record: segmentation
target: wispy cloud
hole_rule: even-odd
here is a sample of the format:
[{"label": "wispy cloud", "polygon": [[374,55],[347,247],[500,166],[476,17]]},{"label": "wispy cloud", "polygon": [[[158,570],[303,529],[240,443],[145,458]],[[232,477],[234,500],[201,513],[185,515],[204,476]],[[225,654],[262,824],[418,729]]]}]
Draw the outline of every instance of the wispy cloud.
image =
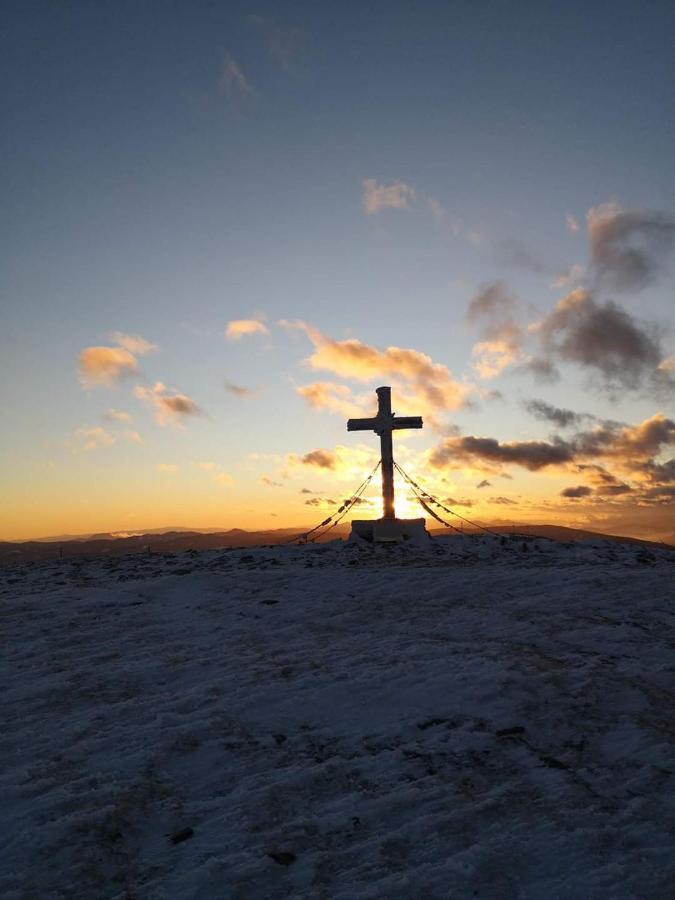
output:
[{"label": "wispy cloud", "polygon": [[599,277],[611,288],[618,291],[638,291],[653,282],[661,270],[675,238],[675,219],[665,213],[653,211],[624,211],[615,203],[607,203],[590,209],[587,214],[587,226],[592,267]]},{"label": "wispy cloud", "polygon": [[583,422],[595,419],[592,415],[584,413],[578,413],[572,410],[557,407],[538,399],[530,399],[523,402],[524,408],[532,415],[538,419],[550,422],[561,428],[565,428],[573,426],[579,427]]},{"label": "wispy cloud", "polygon": [[580,230],[580,225],[576,217],[571,214],[567,214],[566,219],[566,226],[570,232],[575,233]]},{"label": "wispy cloud", "polygon": [[104,416],[107,420],[128,423],[132,423],[132,416],[128,412],[117,410],[113,408],[109,408]]},{"label": "wispy cloud", "polygon": [[116,436],[100,426],[82,426],[75,431],[76,447],[85,451],[90,451],[111,446],[116,440]]},{"label": "wispy cloud", "polygon": [[242,319],[238,320],[231,320],[227,325],[225,331],[225,338],[231,341],[238,341],[243,337],[258,334],[265,335],[269,335],[269,330],[265,324],[259,319]]},{"label": "wispy cloud", "polygon": [[296,391],[313,409],[326,410],[347,417],[361,415],[364,411],[363,406],[357,403],[349,386],[333,382],[320,381],[297,387]]},{"label": "wispy cloud", "polygon": [[523,357],[522,349],[525,333],[523,328],[516,319],[518,300],[508,292],[503,282],[497,281],[484,286],[472,297],[467,310],[466,318],[469,325],[479,326],[483,340],[476,343],[472,348],[473,368],[482,379],[494,378]]},{"label": "wispy cloud", "polygon": [[284,69],[292,69],[297,65],[304,50],[307,42],[307,36],[305,31],[298,27],[282,24],[269,16],[257,15],[248,15],[248,21],[251,26],[261,31],[265,36],[270,54]]},{"label": "wispy cloud", "polygon": [[222,88],[229,99],[234,100],[244,99],[256,93],[253,86],[245,75],[241,67],[228,51],[224,56],[220,83]]},{"label": "wispy cloud", "polygon": [[268,476],[263,475],[260,479],[260,483],[264,486],[269,487],[283,487],[283,483],[275,481]]},{"label": "wispy cloud", "polygon": [[195,402],[186,395],[178,393],[169,393],[167,388],[163,383],[158,381],[150,388],[139,386],[134,387],[134,393],[137,398],[153,406],[155,410],[155,418],[159,425],[172,425],[180,427],[184,418],[201,415],[201,411]]},{"label": "wispy cloud", "polygon": [[373,215],[385,209],[408,209],[416,196],[416,192],[414,188],[402,182],[398,181],[388,185],[378,185],[375,179],[366,178],[362,183],[363,190],[362,201],[364,212],[368,215]]},{"label": "wispy cloud", "polygon": [[156,469],[159,473],[164,474],[173,474],[177,473],[179,469],[178,465],[174,464],[158,463],[156,465]]},{"label": "wispy cloud", "polygon": [[241,399],[245,399],[253,396],[254,391],[252,389],[232,383],[225,383],[224,387],[227,392]]},{"label": "wispy cloud", "polygon": [[122,347],[138,357],[150,353],[155,352],[159,349],[157,345],[145,339],[138,335],[131,335],[118,331],[110,333],[110,339],[116,344]]}]

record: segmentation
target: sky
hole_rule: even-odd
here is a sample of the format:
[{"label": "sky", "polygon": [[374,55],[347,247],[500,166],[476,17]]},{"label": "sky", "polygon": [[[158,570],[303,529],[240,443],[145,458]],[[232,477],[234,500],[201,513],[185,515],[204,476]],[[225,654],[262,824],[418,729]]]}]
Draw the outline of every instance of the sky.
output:
[{"label": "sky", "polygon": [[[396,413],[424,416],[424,430],[395,435],[395,457],[407,472],[456,511],[479,522],[555,523],[674,542],[675,431],[674,244],[675,233],[675,7],[669,3],[383,2],[6,3],[1,48],[0,415],[0,539],[167,527],[248,528],[310,527],[333,513],[378,462],[377,435],[346,432],[346,418],[374,414],[376,386],[391,385]],[[422,514],[400,484],[396,509],[402,517]],[[377,480],[361,515],[379,516]]]}]

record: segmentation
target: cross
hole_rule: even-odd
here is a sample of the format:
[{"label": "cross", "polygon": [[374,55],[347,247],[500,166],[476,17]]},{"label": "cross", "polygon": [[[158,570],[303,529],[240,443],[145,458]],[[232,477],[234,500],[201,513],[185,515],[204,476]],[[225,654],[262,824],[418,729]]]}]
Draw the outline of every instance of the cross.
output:
[{"label": "cross", "polygon": [[422,417],[418,416],[404,417],[396,417],[391,410],[391,387],[383,386],[376,389],[378,400],[378,412],[375,417],[369,418],[349,419],[347,423],[347,431],[373,431],[380,436],[381,450],[382,488],[384,519],[395,519],[394,494],[394,469],[392,431],[402,429],[421,429],[423,425]]}]

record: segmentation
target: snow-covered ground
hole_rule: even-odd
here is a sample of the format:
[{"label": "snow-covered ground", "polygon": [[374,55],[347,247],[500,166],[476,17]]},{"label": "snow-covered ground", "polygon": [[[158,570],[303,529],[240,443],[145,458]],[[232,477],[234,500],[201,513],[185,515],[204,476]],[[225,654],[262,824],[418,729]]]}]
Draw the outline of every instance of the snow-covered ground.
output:
[{"label": "snow-covered ground", "polygon": [[2,778],[0,892],[4,898],[420,898],[672,898],[675,894],[675,606],[672,552],[604,542],[563,545],[546,540],[501,542],[488,536],[437,539],[428,550],[343,544],[102,559],[25,566],[0,571],[3,642]]}]

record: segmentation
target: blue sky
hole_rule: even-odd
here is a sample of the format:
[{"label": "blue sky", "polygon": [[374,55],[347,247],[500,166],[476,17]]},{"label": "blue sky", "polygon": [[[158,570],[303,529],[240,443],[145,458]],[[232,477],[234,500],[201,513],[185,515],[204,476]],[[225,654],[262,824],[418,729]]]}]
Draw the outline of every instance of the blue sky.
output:
[{"label": "blue sky", "polygon": [[[466,324],[470,299],[496,280],[519,302],[523,327],[547,316],[566,292],[581,284],[601,304],[611,299],[659,335],[665,360],[672,352],[672,260],[667,251],[675,199],[675,63],[672,51],[675,9],[667,3],[422,3],[229,3],[9,3],[1,53],[3,117],[2,311],[2,411],[7,433],[1,456],[11,537],[71,529],[96,530],[168,524],[218,525],[294,523],[317,512],[297,505],[298,481],[267,493],[259,477],[284,482],[287,455],[347,443],[343,416],[309,407],[296,388],[310,381],[337,379],[303,364],[313,349],[304,333],[281,328],[278,320],[302,320],[336,341],[350,338],[381,349],[394,345],[426,354],[460,381],[477,383],[472,347],[481,337]],[[503,442],[546,439],[551,425],[524,412],[521,401],[532,398],[632,425],[672,408],[672,391],[655,393],[648,383],[609,394],[594,368],[562,359],[558,382],[540,384],[514,364],[480,387],[503,395],[445,411],[444,423]],[[586,216],[609,203],[616,216],[648,213],[652,218],[625,221],[639,248],[657,226],[663,239],[650,258],[654,274],[636,290],[596,287]],[[140,335],[160,348],[140,358],[137,379],[94,388],[78,378],[78,356],[86,347],[111,345],[111,332]],[[132,389],[158,381],[193,400],[203,414],[164,427]],[[199,462],[211,462],[232,478],[233,486],[212,498],[213,483],[196,481]],[[223,335],[228,321],[261,319],[269,333],[229,342]],[[140,443],[123,439],[102,419],[110,408],[127,410]],[[105,428],[114,441],[83,453],[80,429]],[[440,439],[429,431],[405,441],[420,454]],[[378,384],[342,377],[353,392],[363,394]],[[532,489],[533,472],[520,468],[521,500]],[[225,382],[253,390],[244,400],[225,390]],[[374,210],[367,211],[367,178],[377,192]],[[578,273],[564,285],[551,286],[575,265]],[[256,453],[274,456],[266,466],[249,458]],[[575,505],[569,515],[597,514]],[[328,497],[329,483],[311,486]]]}]

